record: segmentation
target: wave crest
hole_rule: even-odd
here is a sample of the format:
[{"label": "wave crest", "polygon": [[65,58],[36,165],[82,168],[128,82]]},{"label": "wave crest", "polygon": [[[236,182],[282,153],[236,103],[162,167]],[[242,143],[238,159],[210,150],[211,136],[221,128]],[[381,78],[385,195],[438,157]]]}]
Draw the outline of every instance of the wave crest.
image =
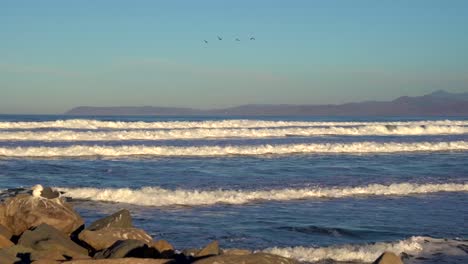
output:
[{"label": "wave crest", "polygon": [[82,199],[98,201],[126,203],[147,206],[164,206],[179,205],[188,206],[211,205],[219,203],[230,204],[243,204],[258,201],[283,201],[303,199],[311,199],[324,198],[328,199],[348,197],[371,196],[403,196],[443,192],[468,192],[468,183],[460,184],[453,183],[437,184],[426,184],[396,183],[390,185],[372,184],[358,187],[330,188],[322,188],[282,189],[249,191],[235,190],[185,190],[181,189],[173,190],[165,189],[157,187],[146,187],[139,189],[131,189],[127,188],[115,189],[83,188],[59,188],[60,191],[64,191],[65,195],[77,199]]}]

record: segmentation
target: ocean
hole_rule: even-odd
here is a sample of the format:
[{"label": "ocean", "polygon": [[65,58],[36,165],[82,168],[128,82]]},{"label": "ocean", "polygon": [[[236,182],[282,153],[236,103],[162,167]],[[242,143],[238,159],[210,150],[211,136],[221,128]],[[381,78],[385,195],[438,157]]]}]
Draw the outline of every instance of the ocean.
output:
[{"label": "ocean", "polygon": [[0,119],[0,198],[9,196],[9,189],[28,188],[36,184],[55,187],[65,192],[76,209],[88,223],[123,208],[130,209],[136,226],[144,229],[156,239],[166,239],[178,249],[198,247],[218,239],[222,248],[243,248],[274,253],[309,263],[371,262],[386,249],[403,255],[405,263],[468,263],[468,118],[396,117],[326,118],[250,117],[95,117],[2,115]]}]

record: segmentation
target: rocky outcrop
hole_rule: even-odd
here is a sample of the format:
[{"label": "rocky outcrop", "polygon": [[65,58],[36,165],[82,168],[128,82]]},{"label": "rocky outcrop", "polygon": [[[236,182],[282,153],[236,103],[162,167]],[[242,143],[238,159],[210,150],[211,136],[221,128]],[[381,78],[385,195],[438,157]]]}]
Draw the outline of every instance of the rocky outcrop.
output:
[{"label": "rocky outcrop", "polygon": [[401,258],[394,253],[392,252],[385,252],[374,261],[373,264],[403,264]]},{"label": "rocky outcrop", "polygon": [[100,230],[100,229],[112,227],[113,228],[129,228],[133,227],[132,223],[132,219],[129,211],[125,209],[123,209],[111,215],[93,222],[87,229],[93,231]]},{"label": "rocky outcrop", "polygon": [[57,253],[57,256],[65,256],[65,258],[84,258],[88,256],[88,251],[75,243],[68,237],[60,231],[53,227],[46,224],[42,224],[32,230],[28,230],[23,233],[18,242],[18,245],[33,249],[35,251],[41,251],[52,252]]},{"label": "rocky outcrop", "polygon": [[255,254],[243,255],[221,255],[202,259],[193,263],[200,264],[240,264],[238,263],[247,264],[294,264],[298,263],[297,261],[276,255],[265,253],[253,253]]},{"label": "rocky outcrop", "polygon": [[158,252],[158,254],[164,258],[172,258],[175,253],[174,247],[167,241],[165,240],[159,240],[155,242],[150,246]]},{"label": "rocky outcrop", "polygon": [[205,246],[205,247],[195,254],[194,258],[200,258],[210,256],[215,256],[220,254],[219,243],[218,241],[214,241]]},{"label": "rocky outcrop", "polygon": [[84,260],[68,261],[62,263],[64,264],[173,264],[174,262],[173,260],[163,259],[152,259],[130,258],[122,258],[120,259],[110,259],[88,260]]},{"label": "rocky outcrop", "polygon": [[138,240],[134,240],[128,239],[130,240],[120,240],[113,244],[112,246],[101,252],[98,252],[94,257],[97,259],[110,259],[130,257],[150,258],[152,257],[157,258],[157,252],[155,249],[151,249],[143,242]]},{"label": "rocky outcrop", "polygon": [[115,228],[111,227],[109,228],[105,228],[98,230],[94,231],[86,230],[82,231],[79,235],[79,239],[87,244],[97,251],[105,249],[110,247],[116,242],[120,240],[128,240],[126,239],[138,240],[148,244],[152,242],[152,238],[144,230],[136,228]]},{"label": "rocky outcrop", "polygon": [[37,197],[27,194],[20,194],[15,197],[7,199],[0,210],[0,224],[5,226],[12,234],[18,236],[30,228],[38,226],[43,223],[45,223],[54,227],[64,233],[69,235],[83,225],[83,219],[73,210],[72,206],[60,198],[50,199],[42,197]]}]

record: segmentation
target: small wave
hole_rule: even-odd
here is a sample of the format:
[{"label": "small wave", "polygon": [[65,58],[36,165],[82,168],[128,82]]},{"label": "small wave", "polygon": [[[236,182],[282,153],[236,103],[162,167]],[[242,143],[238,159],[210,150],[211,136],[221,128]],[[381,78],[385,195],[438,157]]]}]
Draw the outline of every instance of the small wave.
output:
[{"label": "small wave", "polygon": [[232,129],[204,128],[161,130],[135,130],[113,131],[92,131],[80,132],[67,130],[51,131],[32,131],[0,132],[0,140],[31,141],[109,141],[136,140],[156,140],[189,139],[224,138],[260,138],[301,136],[336,135],[362,136],[367,135],[451,135],[468,133],[468,127],[460,126],[400,126],[378,125],[368,125],[370,126],[348,127],[333,127],[321,128],[315,127],[303,128],[299,127],[291,128],[264,128],[258,129],[244,128]]},{"label": "small wave", "polygon": [[338,237],[344,236],[351,237],[359,237],[359,235],[357,231],[341,228],[323,227],[311,225],[307,226],[282,226],[277,229],[306,234],[315,234],[331,236]]},{"label": "small wave", "polygon": [[160,121],[154,122],[132,121],[105,121],[86,119],[72,119],[68,120],[45,121],[39,122],[0,122],[0,129],[24,129],[47,128],[87,129],[91,130],[94,129],[174,129],[178,128],[182,129],[191,128],[255,128],[278,127],[305,127],[328,126],[349,126],[372,125],[392,125],[396,126],[401,125],[412,126],[431,125],[454,126],[468,126],[468,121],[456,120],[421,121],[385,122],[328,122],[306,121],[277,121],[255,120],[227,120],[205,121]]},{"label": "small wave", "polygon": [[306,144],[253,145],[239,146],[235,145],[221,146],[189,146],[185,147],[167,146],[153,146],[135,145],[113,146],[98,146],[76,145],[65,147],[16,147],[12,148],[4,147],[0,147],[0,156],[15,157],[69,157],[92,156],[132,156],[136,155],[157,156],[217,156],[240,155],[267,155],[271,154],[278,155],[294,154],[351,153],[384,153],[407,152],[460,151],[468,150],[468,142],[462,141],[452,141],[448,142],[428,142],[406,143],[391,142],[387,143],[369,142]]},{"label": "small wave", "polygon": [[264,252],[270,253],[282,256],[296,259],[300,261],[309,262],[315,262],[323,260],[362,262],[372,262],[380,256],[385,251],[389,251],[398,255],[405,253],[414,256],[431,256],[437,253],[453,256],[464,256],[468,254],[462,248],[468,246],[468,242],[464,241],[432,238],[431,237],[415,236],[404,240],[393,242],[380,242],[376,243],[355,245],[351,244],[337,246],[323,247],[293,247],[279,248],[277,247],[265,249]]},{"label": "small wave", "polygon": [[349,197],[370,196],[404,196],[433,193],[442,192],[464,192],[468,191],[468,184],[457,184],[453,183],[439,184],[426,184],[397,183],[389,185],[373,184],[359,187],[327,188],[280,189],[251,191],[233,190],[185,190],[181,189],[173,190],[165,189],[158,187],[146,187],[139,189],[131,189],[127,188],[115,189],[83,188],[57,188],[61,191],[65,192],[67,196],[76,199],[82,199],[98,201],[126,203],[147,206],[166,206],[177,205],[188,206],[211,205],[219,203],[230,204],[243,204],[258,201],[283,201],[303,199],[311,199],[324,198],[328,199]]}]

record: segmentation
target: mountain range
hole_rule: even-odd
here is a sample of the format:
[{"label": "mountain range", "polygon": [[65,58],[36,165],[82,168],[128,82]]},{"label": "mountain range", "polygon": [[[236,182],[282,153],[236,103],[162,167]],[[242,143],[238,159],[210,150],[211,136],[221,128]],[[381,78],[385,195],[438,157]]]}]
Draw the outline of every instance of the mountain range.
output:
[{"label": "mountain range", "polygon": [[426,95],[413,97],[403,96],[391,101],[369,101],[339,104],[310,105],[274,104],[252,104],[220,109],[213,109],[205,110],[189,108],[169,107],[139,106],[123,106],[108,107],[82,106],[71,109],[64,114],[69,115],[93,115],[97,116],[102,115],[106,116],[125,115],[155,115],[162,116],[187,115],[242,116],[468,116],[468,92],[460,93],[451,93],[441,90]]}]

